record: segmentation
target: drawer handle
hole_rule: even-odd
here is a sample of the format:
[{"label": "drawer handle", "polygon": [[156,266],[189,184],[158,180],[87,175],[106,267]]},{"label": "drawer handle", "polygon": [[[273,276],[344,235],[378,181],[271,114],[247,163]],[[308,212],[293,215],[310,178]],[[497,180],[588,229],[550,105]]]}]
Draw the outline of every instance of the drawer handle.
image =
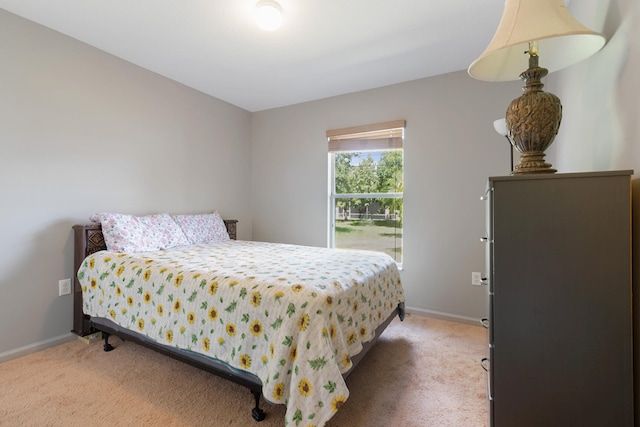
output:
[{"label": "drawer handle", "polygon": [[480,321],[481,326],[488,329],[489,327],[489,319],[487,318],[482,318]]},{"label": "drawer handle", "polygon": [[489,368],[487,364],[489,361],[490,360],[486,357],[485,357],[481,359],[481,366],[487,373],[489,370]]}]

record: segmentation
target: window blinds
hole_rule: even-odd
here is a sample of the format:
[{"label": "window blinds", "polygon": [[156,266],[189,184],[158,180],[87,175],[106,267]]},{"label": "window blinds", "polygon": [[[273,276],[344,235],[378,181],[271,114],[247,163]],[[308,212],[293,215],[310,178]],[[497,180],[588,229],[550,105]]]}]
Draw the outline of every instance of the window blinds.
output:
[{"label": "window blinds", "polygon": [[399,149],[403,149],[403,136],[406,123],[405,119],[388,122],[333,130],[328,130],[326,134],[329,146],[329,152],[364,151]]}]

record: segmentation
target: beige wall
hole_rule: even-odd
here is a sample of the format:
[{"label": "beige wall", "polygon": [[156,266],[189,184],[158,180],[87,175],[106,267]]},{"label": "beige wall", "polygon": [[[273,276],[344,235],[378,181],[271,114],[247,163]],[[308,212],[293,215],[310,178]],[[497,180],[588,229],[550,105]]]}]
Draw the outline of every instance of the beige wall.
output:
[{"label": "beige wall", "polygon": [[0,357],[18,354],[27,347],[67,336],[72,326],[72,296],[58,297],[58,280],[72,277],[72,224],[88,222],[89,215],[102,210],[136,213],[178,212],[193,213],[218,209],[223,216],[239,219],[239,238],[251,238],[250,187],[250,113],[159,76],[60,34],[0,10],[0,270]]},{"label": "beige wall", "polygon": [[563,102],[563,121],[555,143],[556,162],[561,171],[581,171],[623,169],[636,169],[640,174],[640,146],[640,103],[637,77],[640,72],[640,3],[636,0],[620,0],[616,1],[588,1],[576,2],[572,11],[582,22],[590,22],[593,29],[604,34],[608,41],[602,50],[589,59],[552,75],[548,86]]}]

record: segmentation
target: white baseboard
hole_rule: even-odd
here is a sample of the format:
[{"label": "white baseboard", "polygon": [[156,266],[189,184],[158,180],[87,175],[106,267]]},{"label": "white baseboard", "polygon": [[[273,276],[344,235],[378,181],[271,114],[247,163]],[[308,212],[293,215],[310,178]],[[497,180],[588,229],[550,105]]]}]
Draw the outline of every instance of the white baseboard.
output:
[{"label": "white baseboard", "polygon": [[15,349],[0,353],[0,363],[21,357],[41,350],[68,342],[78,338],[77,336],[71,333],[62,335],[28,345]]},{"label": "white baseboard", "polygon": [[455,315],[447,313],[430,310],[428,310],[407,306],[406,307],[406,312],[417,315],[451,321],[468,324],[479,326],[481,326],[481,320],[479,319],[463,316]]}]

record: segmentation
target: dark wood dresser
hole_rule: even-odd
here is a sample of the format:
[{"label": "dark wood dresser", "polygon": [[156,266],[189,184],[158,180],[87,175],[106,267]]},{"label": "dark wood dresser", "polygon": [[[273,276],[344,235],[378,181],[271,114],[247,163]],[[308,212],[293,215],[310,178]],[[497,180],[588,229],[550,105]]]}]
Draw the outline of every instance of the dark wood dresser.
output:
[{"label": "dark wood dresser", "polygon": [[575,427],[633,426],[633,365],[631,275],[631,171],[489,177],[488,196],[487,276],[489,311],[485,324],[489,329],[488,355],[482,364],[487,371],[489,425],[493,427]]}]

